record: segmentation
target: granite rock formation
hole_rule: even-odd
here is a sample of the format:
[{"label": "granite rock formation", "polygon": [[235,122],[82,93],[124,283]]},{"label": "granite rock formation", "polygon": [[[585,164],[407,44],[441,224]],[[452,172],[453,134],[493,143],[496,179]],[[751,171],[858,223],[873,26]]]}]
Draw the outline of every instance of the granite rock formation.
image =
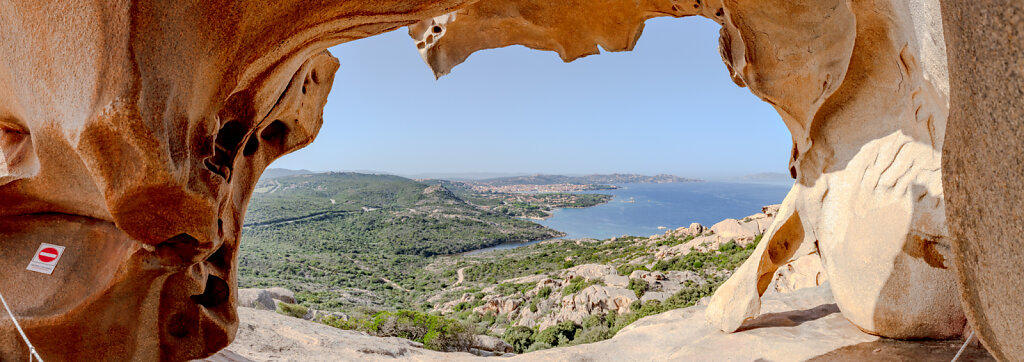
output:
[{"label": "granite rock formation", "polygon": [[[722,360],[739,361],[767,360],[776,361],[818,361],[905,360],[949,361],[961,345],[955,341],[907,341],[887,340],[861,332],[839,313],[829,288],[827,284],[790,293],[765,295],[764,314],[749,322],[738,332],[726,335],[703,321],[707,307],[700,305],[671,311],[638,320],[611,339],[591,344],[563,347],[518,355],[508,359],[514,361],[619,361],[623,360],[654,361]],[[208,362],[232,361],[241,362],[270,360],[279,361],[377,361],[401,359],[420,361],[484,361],[491,360],[465,353],[444,353],[424,349],[414,342],[398,338],[381,338],[313,323],[265,311],[239,308],[241,323],[235,342]],[[993,361],[983,348],[968,347],[961,359],[971,361]]]},{"label": "granite rock formation", "polygon": [[[30,338],[45,360],[183,360],[207,356],[226,346],[236,334],[236,257],[243,214],[255,183],[269,162],[312,141],[320,128],[322,111],[339,62],[325,51],[328,46],[402,27],[439,13],[449,12],[459,1],[340,2],[311,6],[306,1],[252,2],[222,0],[197,3],[156,1],[80,1],[0,1],[0,113],[0,239],[3,243],[0,288]],[[6,315],[0,321],[0,360],[25,360],[28,351]],[[66,247],[51,276],[25,269],[42,241]]]},{"label": "granite rock formation", "polygon": [[[777,269],[808,248],[817,251],[842,315],[864,331],[894,338],[949,337],[961,334],[965,321],[957,289],[958,279],[973,326],[997,357],[1020,355],[1020,253],[1021,125],[1020,6],[987,1],[967,4],[944,0],[941,17],[938,0],[643,0],[639,1],[443,0],[256,3],[226,0],[197,3],[117,0],[4,2],[0,10],[0,138],[0,237],[6,274],[0,287],[43,355],[79,359],[181,360],[209,355],[231,342],[237,326],[235,264],[241,220],[254,183],[267,163],[314,140],[338,62],[323,50],[329,46],[406,26],[433,72],[442,76],[477,50],[517,44],[557,52],[567,61],[599,51],[632,50],[647,18],[700,15],[721,24],[720,51],[733,80],[775,107],[793,136],[790,173],[797,180],[753,257],[721,288],[706,314],[721,329],[732,331],[760,313],[762,296]],[[67,247],[52,276],[23,270],[42,240]],[[0,357],[22,359],[26,352],[9,319],[0,319]],[[954,113],[949,145],[944,146],[950,98]],[[952,99],[946,61],[946,38],[951,45]],[[950,204],[951,238],[946,221],[946,202]]]},{"label": "granite rock formation", "polygon": [[1024,242],[1024,206],[1024,105],[1024,3],[985,0],[965,2],[942,0],[942,14],[948,48],[951,105],[946,142],[943,151],[943,181],[950,233],[953,239],[954,262],[957,270],[966,312],[982,342],[996,358],[1006,361],[1024,359],[1024,304],[1019,300],[1024,293]]},{"label": "granite rock formation", "polygon": [[[658,16],[703,16],[721,24],[720,51],[733,80],[776,108],[792,135],[793,145],[790,171],[796,182],[752,258],[722,287],[708,309],[708,319],[725,331],[735,331],[745,320],[758,316],[761,299],[777,269],[797,255],[818,254],[844,316],[866,332],[894,338],[947,338],[960,336],[966,321],[960,305],[945,218],[941,174],[941,154],[948,108],[948,85],[939,4],[936,0],[810,1],[695,0],[691,1],[563,1],[512,0],[476,2],[444,18],[443,31],[417,47],[437,76],[444,75],[476,50],[515,45],[558,52],[565,61],[598,53],[598,46],[610,51],[631,50],[641,34],[644,20]],[[423,39],[415,30],[428,26],[409,27],[413,39]]]}]

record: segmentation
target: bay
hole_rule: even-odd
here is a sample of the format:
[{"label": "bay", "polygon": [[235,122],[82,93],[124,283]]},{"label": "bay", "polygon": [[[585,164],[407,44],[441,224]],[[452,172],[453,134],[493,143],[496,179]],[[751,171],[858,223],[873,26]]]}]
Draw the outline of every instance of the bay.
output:
[{"label": "bay", "polygon": [[781,203],[792,184],[737,183],[719,182],[695,182],[691,183],[635,184],[616,185],[620,189],[588,192],[610,194],[615,197],[608,203],[588,208],[555,210],[552,217],[536,222],[568,234],[563,238],[589,238],[602,239],[624,235],[643,236],[665,233],[659,226],[669,229],[688,226],[695,221],[708,227],[727,218],[740,218],[761,212],[762,206]]},{"label": "bay", "polygon": [[[591,238],[602,239],[627,235],[634,236],[647,236],[664,233],[668,229],[688,226],[695,221],[708,227],[727,218],[739,219],[760,212],[763,206],[781,203],[791,187],[792,183],[742,183],[720,182],[693,182],[688,183],[640,184],[618,184],[619,189],[579,192],[584,193],[609,194],[614,196],[610,202],[593,207],[572,209],[556,209],[551,218],[535,222],[566,233],[561,239]],[[505,250],[533,244],[541,241],[524,243],[510,243],[464,253],[469,255],[498,250]]]}]

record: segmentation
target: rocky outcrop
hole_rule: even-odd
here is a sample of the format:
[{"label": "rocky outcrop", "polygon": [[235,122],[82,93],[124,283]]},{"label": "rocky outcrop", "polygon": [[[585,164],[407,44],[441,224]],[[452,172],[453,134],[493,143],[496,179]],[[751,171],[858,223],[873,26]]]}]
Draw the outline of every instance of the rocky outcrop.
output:
[{"label": "rocky outcrop", "polygon": [[[726,219],[715,224],[709,229],[697,223],[693,223],[688,227],[669,231],[662,235],[651,236],[651,242],[656,243],[668,240],[690,240],[677,245],[661,247],[655,255],[655,259],[665,259],[688,254],[692,251],[705,251],[717,249],[725,243],[734,242],[741,246],[745,246],[753,242],[759,235],[763,235],[774,220],[774,215],[770,216],[764,213],[758,213],[739,220],[735,219]],[[778,205],[764,206],[777,209]]]},{"label": "rocky outcrop", "polygon": [[[4,246],[2,291],[44,359],[89,360],[180,360],[207,356],[228,344],[236,333],[236,258],[244,212],[252,189],[264,168],[277,158],[312,142],[322,123],[322,111],[339,62],[324,50],[331,45],[388,31],[448,11],[463,1],[446,0],[322,3],[315,7],[304,1],[280,1],[269,5],[231,1],[195,3],[115,0],[102,2],[11,2],[0,8],[0,46],[5,54],[0,63],[0,230]],[[43,241],[66,247],[52,275],[23,270]],[[26,360],[24,343],[16,338],[0,339],[0,360]],[[1,335],[15,335],[13,323],[5,317],[0,323]]]},{"label": "rocky outcrop", "polygon": [[484,297],[482,305],[474,309],[474,312],[480,314],[508,314],[518,309],[523,301],[521,298],[489,295]]},{"label": "rocky outcrop", "polygon": [[[514,0],[499,2],[477,2],[450,14],[439,34],[419,46],[426,62],[441,76],[478,50],[520,44],[533,48],[556,51],[567,61],[598,52],[598,45],[610,51],[630,50],[641,33],[643,21],[653,16],[704,16],[722,25],[719,50],[734,81],[774,106],[793,136],[790,174],[797,180],[753,256],[719,291],[710,306],[708,317],[723,330],[733,331],[759,314],[760,299],[776,271],[790,261],[802,244],[815,242],[838,303],[847,318],[866,331],[896,338],[947,338],[961,334],[965,319],[957,295],[944,215],[940,157],[948,109],[948,90],[942,28],[937,0],[809,1],[633,1],[542,3],[530,0]],[[735,222],[720,226],[721,232],[737,231]],[[608,20],[599,25],[590,19]]]},{"label": "rocky outcrop", "polygon": [[[375,337],[359,332],[349,331],[278,314],[273,312],[246,308],[238,308],[240,324],[234,341],[224,352],[208,360],[251,361],[372,361],[400,358],[419,360],[468,360],[474,358],[470,353],[444,353],[424,349],[422,344],[404,339],[392,337]],[[231,356],[222,357],[223,353]]]},{"label": "rocky outcrop", "polygon": [[626,289],[594,285],[586,288],[579,292],[563,297],[555,318],[560,321],[570,320],[577,323],[582,323],[583,319],[591,315],[604,314],[613,311],[624,314],[630,310],[630,304],[638,299],[632,291]]},{"label": "rocky outcrop", "polygon": [[276,300],[287,303],[294,304],[296,303],[293,292],[283,288],[271,288],[267,289],[249,288],[239,288],[237,300],[239,307],[246,307],[272,311],[276,309]]},{"label": "rocky outcrop", "polygon": [[[863,332],[841,316],[827,284],[786,294],[768,294],[763,300],[763,315],[748,322],[736,333],[725,334],[705,322],[706,305],[675,310],[641,319],[624,329],[611,339],[591,344],[552,349],[515,356],[511,360],[534,361],[617,361],[628,355],[631,360],[669,361],[684,360],[760,360],[787,361],[820,360],[824,361],[914,359],[924,356],[936,361],[950,360],[960,346],[959,342],[914,341],[906,342],[886,340]],[[272,313],[241,308],[239,314],[241,323],[236,341],[211,361],[280,360],[284,361],[389,360],[396,358],[424,361],[484,360],[466,353],[442,353],[422,349],[418,344],[404,339],[371,337],[359,333],[341,330]],[[982,349],[971,345],[961,358],[973,361],[989,361],[994,360]]]},{"label": "rocky outcrop", "polygon": [[821,285],[827,281],[827,275],[823,269],[820,256],[815,252],[800,257],[778,269],[771,286],[767,289],[782,293],[789,293],[801,289]]},{"label": "rocky outcrop", "polygon": [[[206,356],[232,341],[236,328],[236,257],[244,210],[257,178],[270,161],[313,142],[322,121],[322,109],[339,63],[324,48],[406,26],[435,75],[445,74],[476,50],[519,44],[557,52],[566,61],[599,52],[633,49],[647,18],[701,15],[721,24],[720,51],[733,81],[776,108],[793,138],[790,172],[796,182],[753,256],[720,290],[706,311],[718,328],[733,332],[763,311],[761,297],[776,271],[791,261],[803,244],[815,244],[842,314],[861,329],[894,338],[944,338],[961,334],[964,319],[953,270],[957,270],[971,322],[999,356],[1021,355],[1021,311],[1014,299],[1022,289],[1019,256],[1021,167],[1020,121],[1020,6],[988,1],[966,4],[943,0],[953,63],[947,68],[944,32],[937,0],[673,1],[416,0],[397,2],[352,1],[323,3],[284,1],[267,4],[118,1],[70,7],[61,2],[13,2],[0,9],[0,98],[0,240],[4,240],[4,270],[17,270],[0,279],[0,286],[44,356],[57,355],[70,359],[131,358],[141,360],[177,360]],[[67,247],[51,276],[22,270],[43,239]],[[16,338],[0,340],[3,359],[23,359],[26,351]],[[955,113],[949,146],[944,148],[950,99]],[[14,336],[13,322],[1,320],[0,331]],[[946,200],[950,206],[951,231],[946,229]],[[946,70],[953,69],[952,99]],[[941,175],[952,194],[945,195]]]},{"label": "rocky outcrop", "polygon": [[1020,360],[1024,353],[1024,304],[1019,301],[1024,292],[1024,268],[1020,267],[1024,256],[1023,230],[1024,180],[1024,107],[1020,95],[1024,87],[1024,73],[1021,69],[1024,40],[1020,29],[1024,29],[1024,4],[989,0],[966,3],[956,1],[942,0],[942,17],[949,60],[950,84],[950,113],[943,153],[943,182],[949,227],[953,242],[953,262],[959,275],[960,290],[971,325],[985,345],[1000,360]]},{"label": "rocky outcrop", "polygon": [[504,341],[496,337],[483,335],[476,335],[470,348],[476,349],[480,351],[501,353],[502,354],[514,352],[513,347]]}]

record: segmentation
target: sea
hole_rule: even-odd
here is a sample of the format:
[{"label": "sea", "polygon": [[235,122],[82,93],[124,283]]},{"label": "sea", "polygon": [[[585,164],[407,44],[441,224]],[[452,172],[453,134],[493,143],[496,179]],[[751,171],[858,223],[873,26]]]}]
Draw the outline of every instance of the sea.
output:
[{"label": "sea", "polygon": [[[550,218],[535,222],[566,233],[561,239],[589,238],[600,239],[625,236],[649,236],[663,233],[667,230],[688,226],[695,221],[709,227],[726,218],[738,219],[761,212],[763,206],[781,203],[793,184],[791,183],[688,182],[684,183],[643,184],[618,184],[618,189],[580,192],[614,195],[609,203],[587,208],[557,209]],[[542,240],[525,243],[512,243],[472,251],[466,254],[472,254],[521,247],[542,241]]]}]

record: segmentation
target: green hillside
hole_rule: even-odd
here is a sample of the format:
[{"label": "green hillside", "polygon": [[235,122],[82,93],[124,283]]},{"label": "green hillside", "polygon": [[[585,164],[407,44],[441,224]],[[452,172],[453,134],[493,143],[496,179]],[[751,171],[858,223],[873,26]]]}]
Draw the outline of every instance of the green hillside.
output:
[{"label": "green hillside", "polygon": [[388,307],[414,303],[416,294],[409,291],[427,291],[441,286],[436,278],[426,278],[421,271],[430,256],[452,254],[510,242],[519,242],[557,237],[560,233],[537,224],[486,211],[465,202],[440,185],[430,185],[395,176],[348,173],[325,173],[287,176],[263,180],[257,185],[246,216],[239,262],[240,287],[283,286],[296,291],[311,304],[323,307],[338,307],[364,304]]}]

